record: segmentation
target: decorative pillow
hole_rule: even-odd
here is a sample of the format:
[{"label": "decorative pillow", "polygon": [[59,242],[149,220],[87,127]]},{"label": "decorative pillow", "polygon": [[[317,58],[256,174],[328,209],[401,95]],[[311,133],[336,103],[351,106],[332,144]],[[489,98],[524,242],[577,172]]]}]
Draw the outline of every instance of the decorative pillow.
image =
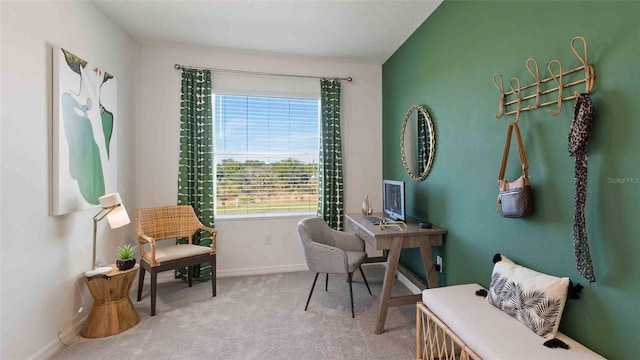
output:
[{"label": "decorative pillow", "polygon": [[554,338],[558,328],[568,293],[569,277],[560,278],[537,272],[517,264],[497,253],[494,259],[494,267],[487,299],[489,303],[502,310],[522,323],[537,334],[548,339]]}]

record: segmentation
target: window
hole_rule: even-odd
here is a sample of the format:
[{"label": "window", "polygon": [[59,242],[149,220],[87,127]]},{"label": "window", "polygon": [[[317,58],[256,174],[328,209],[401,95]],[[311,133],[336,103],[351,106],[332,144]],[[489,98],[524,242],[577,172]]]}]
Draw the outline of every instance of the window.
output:
[{"label": "window", "polygon": [[215,138],[214,145],[215,173],[215,216],[235,216],[251,214],[298,213],[316,213],[318,198],[317,187],[319,151],[319,99],[221,94],[214,94],[214,128]]}]

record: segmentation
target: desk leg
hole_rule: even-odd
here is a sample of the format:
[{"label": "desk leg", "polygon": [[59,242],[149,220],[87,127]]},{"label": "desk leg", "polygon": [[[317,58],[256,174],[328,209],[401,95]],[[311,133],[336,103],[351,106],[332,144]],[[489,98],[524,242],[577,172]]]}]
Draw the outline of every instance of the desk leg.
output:
[{"label": "desk leg", "polygon": [[378,319],[375,330],[375,334],[381,334],[383,331],[387,313],[390,302],[391,294],[397,268],[403,241],[402,238],[394,238],[392,241],[392,246],[388,254],[386,270],[383,283],[382,292],[380,296],[380,306]]},{"label": "desk leg", "polygon": [[438,287],[437,279],[432,257],[432,253],[431,248],[429,244],[421,241],[420,246],[420,251],[424,267],[425,267],[425,272],[427,275],[427,280],[428,288],[434,288]]}]

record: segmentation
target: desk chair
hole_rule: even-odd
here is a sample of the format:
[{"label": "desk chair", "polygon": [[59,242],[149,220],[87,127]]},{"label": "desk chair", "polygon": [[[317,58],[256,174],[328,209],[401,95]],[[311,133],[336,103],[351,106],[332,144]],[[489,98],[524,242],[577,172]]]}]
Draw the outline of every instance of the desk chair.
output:
[{"label": "desk chair", "polygon": [[[216,240],[217,230],[203,225],[198,219],[192,207],[187,205],[136,209],[136,226],[141,257],[137,301],[141,301],[142,290],[146,271],[151,272],[151,316],[155,315],[156,305],[157,273],[178,268],[187,267],[189,288],[192,286],[193,266],[207,262],[211,263],[211,280],[213,297],[216,297]],[[212,233],[212,242],[211,247],[192,244],[192,238],[197,230],[204,230]],[[180,244],[156,248],[156,241],[170,239],[174,241],[178,238],[188,238],[188,244]],[[146,251],[145,245],[148,245],[150,250]]]},{"label": "desk chair", "polygon": [[325,291],[327,290],[328,274],[347,274],[349,283],[352,318],[355,318],[354,312],[352,282],[352,274],[358,268],[370,294],[372,294],[362,269],[361,265],[367,258],[364,242],[355,235],[331,229],[322,218],[312,217],[301,220],[298,224],[298,229],[302,242],[308,267],[316,273],[305,307],[305,312],[308,307],[319,273],[326,273]]}]

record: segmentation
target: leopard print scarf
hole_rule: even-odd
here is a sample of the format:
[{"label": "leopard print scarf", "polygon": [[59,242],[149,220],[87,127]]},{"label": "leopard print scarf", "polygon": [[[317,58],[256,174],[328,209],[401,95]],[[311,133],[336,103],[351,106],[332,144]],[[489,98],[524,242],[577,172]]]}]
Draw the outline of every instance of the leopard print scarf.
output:
[{"label": "leopard print scarf", "polygon": [[587,237],[584,209],[585,209],[587,185],[587,148],[592,126],[594,113],[594,109],[592,101],[588,94],[581,94],[576,100],[574,112],[574,116],[568,138],[568,149],[571,156],[575,158],[575,185],[576,189],[575,204],[575,208],[573,222],[573,242],[577,269],[581,275],[591,282],[595,282],[595,276],[591,259]]}]

